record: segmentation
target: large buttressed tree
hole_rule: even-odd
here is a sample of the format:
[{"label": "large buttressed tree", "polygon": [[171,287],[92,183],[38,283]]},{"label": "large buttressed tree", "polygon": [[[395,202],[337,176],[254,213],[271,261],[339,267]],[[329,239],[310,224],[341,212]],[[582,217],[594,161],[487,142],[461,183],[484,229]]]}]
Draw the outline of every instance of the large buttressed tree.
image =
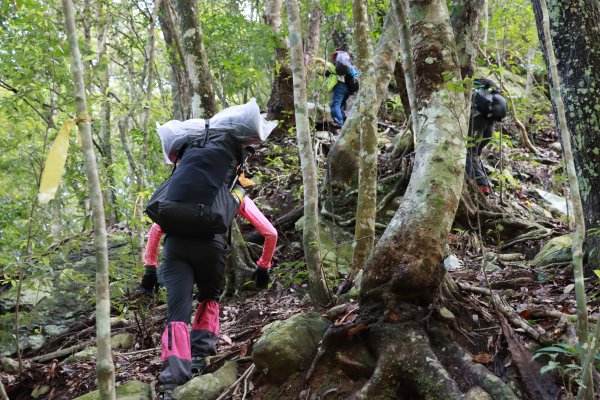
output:
[{"label": "large buttressed tree", "polygon": [[[596,0],[548,0],[551,37],[558,63],[558,72],[560,80],[560,92],[564,100],[568,127],[573,137],[572,145],[575,165],[579,183],[585,218],[586,228],[588,232],[585,245],[587,256],[587,265],[597,266],[600,261],[600,237],[597,233],[600,228],[600,157],[600,45],[600,3]],[[542,18],[539,0],[532,0],[539,36],[543,39]]]},{"label": "large buttressed tree", "polygon": [[[411,0],[409,4],[414,61],[417,73],[416,90],[418,111],[422,122],[418,133],[414,167],[409,185],[397,211],[367,262],[360,299],[362,319],[372,321],[369,338],[378,358],[377,366],[369,381],[358,394],[360,399],[383,398],[396,398],[403,385],[409,386],[423,398],[440,398],[444,396],[454,396],[459,393],[457,385],[450,377],[442,375],[443,368],[428,344],[426,331],[416,321],[423,312],[422,305],[429,306],[438,295],[444,274],[441,264],[444,248],[459,202],[464,176],[465,145],[464,138],[468,120],[468,101],[460,90],[450,90],[448,83],[460,80],[461,73],[457,50],[446,2],[442,0],[419,1]],[[420,337],[419,345],[398,346],[398,342],[410,343]],[[434,386],[428,378],[437,380]]]}]

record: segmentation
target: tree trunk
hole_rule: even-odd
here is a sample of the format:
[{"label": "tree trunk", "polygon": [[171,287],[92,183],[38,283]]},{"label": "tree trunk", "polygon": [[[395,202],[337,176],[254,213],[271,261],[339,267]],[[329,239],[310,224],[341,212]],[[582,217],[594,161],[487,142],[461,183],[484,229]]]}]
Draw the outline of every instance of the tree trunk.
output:
[{"label": "tree trunk", "polygon": [[[552,85],[551,92],[561,136],[565,161],[573,203],[573,208],[575,220],[575,231],[573,238],[572,254],[575,283],[575,290],[577,305],[577,332],[579,344],[582,349],[586,349],[589,335],[588,318],[583,269],[583,255],[582,248],[585,237],[585,225],[583,209],[571,143],[571,136],[567,125],[566,110],[561,93],[563,90],[568,93],[568,86],[561,84],[569,78],[559,79],[557,64],[551,37],[549,15],[545,0],[540,0],[536,5],[537,10],[541,17],[541,38],[549,68]],[[586,369],[586,375],[582,377],[583,382],[579,389],[578,400],[587,400],[592,398],[592,377],[591,370]],[[600,18],[600,9],[596,6],[596,16]],[[598,18],[594,24],[598,27]],[[585,363],[585,357],[582,362]]]},{"label": "tree trunk", "polygon": [[[107,224],[112,225],[118,222],[118,215],[116,194],[114,190],[115,185],[111,139],[111,111],[110,102],[106,96],[103,96],[101,101],[100,118],[100,126],[98,134],[99,138],[99,143],[102,153],[101,159],[104,172],[106,178],[104,194],[104,201],[106,202]],[[102,94],[105,94],[108,88],[109,74],[108,67],[101,71],[101,77],[102,81],[99,88]]]},{"label": "tree trunk", "polygon": [[305,258],[309,273],[309,280],[311,299],[316,304],[328,304],[330,300],[330,294],[326,285],[322,269],[322,262],[320,246],[318,202],[318,191],[316,162],[312,146],[307,109],[307,101],[303,47],[301,37],[301,24],[298,5],[296,0],[287,0],[288,26],[291,51],[291,59],[293,75],[296,130],[303,177],[304,195],[304,211],[303,244]]},{"label": "tree trunk", "polygon": [[[159,8],[160,8],[161,0],[155,0],[153,10],[150,19],[150,25],[148,29],[148,41],[146,47],[146,61],[144,67],[144,73],[146,82],[144,103],[142,111],[141,126],[144,131],[148,132],[148,126],[147,128],[150,112],[150,105],[152,90],[152,86],[154,78],[153,72],[154,72],[155,33],[155,26]],[[147,133],[144,139],[144,143],[142,153],[142,159],[146,160],[148,135]]]},{"label": "tree trunk", "polygon": [[102,3],[97,3],[97,14],[102,16],[104,28],[98,33],[97,40],[98,63],[95,68],[99,79],[98,88],[100,95],[100,116],[98,136],[101,155],[101,163],[105,177],[103,196],[105,204],[105,210],[108,227],[118,223],[117,197],[114,188],[116,187],[114,176],[111,137],[111,111],[110,102],[106,94],[110,85],[110,75],[109,60],[106,43],[111,22],[108,11]]},{"label": "tree trunk", "polygon": [[[427,304],[436,296],[444,271],[441,265],[444,247],[458,206],[463,182],[465,155],[464,135],[468,121],[467,102],[462,94],[445,89],[445,75],[450,74],[456,82],[460,77],[460,69],[446,5],[444,0],[417,1],[410,0],[411,27],[414,46],[414,60],[419,76],[417,83],[417,105],[424,122],[418,132],[414,166],[410,182],[399,208],[374,250],[367,264],[361,295],[361,304],[370,305],[383,302],[388,310],[396,301],[423,302]],[[435,63],[430,62],[431,58],[436,59]]]},{"label": "tree trunk", "polygon": [[[477,54],[477,49],[479,40],[480,22],[484,5],[484,0],[458,0],[453,2],[453,10],[451,18],[453,28],[456,40],[462,78],[464,79],[473,77],[475,68],[475,61]],[[468,90],[465,94],[471,96]]]},{"label": "tree trunk", "polygon": [[[327,162],[330,182],[335,187],[345,188],[356,185],[358,166],[358,154],[360,143],[359,131],[361,118],[360,112],[355,112],[357,104],[367,105],[362,98],[365,94],[364,83],[359,90],[355,104],[344,125],[340,136],[329,153]],[[379,109],[388,86],[393,72],[400,45],[399,36],[393,16],[388,12],[373,61],[374,65],[376,88],[377,95],[373,107]]]},{"label": "tree trunk", "polygon": [[[567,126],[573,137],[573,153],[585,218],[585,224],[588,231],[600,229],[600,191],[596,188],[600,187],[600,144],[600,53],[597,48],[600,41],[600,31],[598,24],[600,17],[600,3],[596,0],[550,0],[548,4],[552,42],[558,61],[558,74],[561,81],[560,92],[565,103]],[[587,267],[600,265],[600,234],[588,234],[584,250]],[[533,4],[540,40],[544,44],[539,0],[534,0]],[[547,61],[547,52],[544,47],[544,54]]]},{"label": "tree trunk", "polygon": [[286,134],[289,128],[294,125],[294,117],[292,112],[294,109],[294,92],[292,74],[292,68],[286,60],[286,57],[289,51],[289,45],[286,38],[281,37],[281,25],[282,27],[281,14],[283,0],[270,0],[266,7],[265,14],[266,23],[271,29],[276,43],[274,69],[274,78],[270,97],[267,103],[267,119],[282,121],[270,136],[274,137]]},{"label": "tree trunk", "polygon": [[393,6],[394,16],[398,29],[400,37],[400,43],[402,58],[402,67],[404,87],[403,88],[406,92],[409,107],[409,111],[413,128],[413,132],[417,132],[419,128],[419,120],[416,102],[416,90],[415,86],[416,78],[415,66],[412,54],[412,39],[410,33],[410,25],[406,10],[406,4],[405,0],[393,0],[391,4]]},{"label": "tree trunk", "polygon": [[96,319],[97,353],[97,375],[100,399],[115,399],[115,374],[111,351],[110,318],[110,304],[107,239],[103,203],[91,133],[90,120],[87,110],[85,88],[83,79],[81,57],[78,45],[78,38],[75,26],[74,7],[71,0],[62,0],[64,12],[65,24],[70,50],[70,59],[72,75],[75,87],[75,98],[77,109],[77,122],[80,133],[85,163],[86,175],[89,182],[90,198],[92,207],[94,231],[94,239],[96,255]]},{"label": "tree trunk", "polygon": [[377,199],[377,161],[378,151],[377,134],[378,110],[381,103],[377,101],[376,83],[374,74],[372,56],[373,51],[370,37],[366,2],[360,0],[353,0],[353,13],[355,40],[357,45],[359,66],[362,70],[362,77],[361,81],[362,91],[360,99],[354,106],[354,112],[359,117],[358,127],[360,142],[359,175],[355,233],[354,234],[354,249],[351,276],[349,280],[352,281],[367,259],[372,249],[375,238],[375,226]]},{"label": "tree trunk", "polygon": [[135,204],[131,227],[136,235],[136,244],[135,248],[137,256],[136,263],[139,268],[143,267],[145,243],[144,234],[143,212],[144,206],[143,201],[143,197],[138,194],[142,191],[145,186],[143,171],[133,155],[130,142],[127,135],[129,130],[127,121],[131,119],[125,118],[118,122],[119,134],[123,148],[124,148],[135,182],[135,188],[133,192]]},{"label": "tree trunk", "polygon": [[191,85],[188,79],[183,61],[183,52],[175,22],[171,5],[169,0],[163,0],[160,5],[159,20],[161,28],[167,49],[170,68],[170,78],[173,108],[173,119],[184,120],[191,118],[192,113],[191,108],[190,89]]},{"label": "tree trunk", "polygon": [[305,55],[305,63],[306,69],[310,71],[313,60],[318,52],[320,41],[321,23],[323,15],[323,12],[320,7],[319,1],[313,1],[311,6],[307,36],[307,41]]},{"label": "tree trunk", "polygon": [[180,27],[184,60],[189,80],[192,88],[191,101],[193,118],[209,118],[216,113],[216,105],[212,85],[212,81],[205,48],[203,41],[203,35],[199,18],[197,2],[188,0],[176,0],[177,11],[180,23]]},{"label": "tree trunk", "polygon": [[426,319],[422,306],[428,306],[438,297],[445,271],[442,265],[443,253],[459,202],[464,179],[465,149],[464,133],[468,122],[468,103],[462,92],[451,92],[446,87],[448,75],[455,82],[460,80],[461,74],[454,37],[445,0],[409,0],[414,62],[418,76],[416,83],[417,105],[422,122],[417,134],[414,166],[409,185],[397,211],[367,262],[360,295],[360,321],[372,321],[368,339],[378,358],[375,372],[357,395],[357,399],[397,399],[400,392],[407,398],[439,399],[458,398],[461,394],[457,384],[450,376],[434,351],[427,332],[417,321]]}]

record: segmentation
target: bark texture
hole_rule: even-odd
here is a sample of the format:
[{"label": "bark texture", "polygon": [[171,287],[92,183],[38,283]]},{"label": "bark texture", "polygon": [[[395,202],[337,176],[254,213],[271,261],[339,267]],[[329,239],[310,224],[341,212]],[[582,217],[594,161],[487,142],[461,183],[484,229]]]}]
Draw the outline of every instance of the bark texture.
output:
[{"label": "bark texture", "polygon": [[413,0],[409,3],[414,56],[417,75],[416,85],[418,110],[423,121],[417,135],[414,166],[409,185],[398,210],[368,260],[361,295],[361,305],[376,305],[380,310],[387,309],[398,301],[421,302],[428,303],[436,296],[444,271],[441,265],[443,251],[459,202],[463,181],[465,157],[465,146],[463,134],[466,130],[468,119],[467,102],[462,94],[446,91],[444,83],[446,74],[450,74],[454,80],[460,79],[460,69],[453,34],[445,1],[438,0],[426,1]]},{"label": "bark texture", "polygon": [[91,121],[88,115],[81,57],[78,45],[78,38],[75,26],[74,6],[71,0],[62,0],[66,31],[69,44],[71,69],[75,90],[75,99],[77,110],[77,122],[82,142],[86,173],[89,185],[94,231],[94,240],[96,255],[96,325],[97,347],[97,375],[100,398],[105,399],[115,399],[115,373],[111,350],[110,305],[107,237],[102,195],[91,133]]},{"label": "bark texture", "polygon": [[[406,113],[410,115],[414,133],[419,129],[419,120],[416,102],[416,90],[415,86],[416,76],[415,67],[412,52],[412,40],[410,32],[410,24],[406,10],[406,4],[405,0],[392,0],[391,4],[393,8],[394,18],[399,31],[402,60],[402,70],[396,73],[396,81],[401,81],[404,85],[400,93],[406,93],[406,98],[409,108]],[[402,79],[398,79],[401,72],[403,75]]]},{"label": "bark texture", "polygon": [[484,0],[458,0],[453,2],[453,11],[451,16],[451,20],[457,43],[458,56],[460,62],[461,74],[463,79],[474,76],[475,65],[475,61],[477,54],[477,47],[479,42],[480,24],[482,13],[484,10]]},{"label": "bark texture", "polygon": [[192,88],[191,100],[192,110],[192,117],[197,118],[209,118],[216,113],[216,107],[215,98],[212,86],[212,80],[205,48],[203,41],[203,35],[199,18],[197,2],[186,0],[176,0],[177,13],[179,18],[182,44],[184,55],[184,60],[187,72]]},{"label": "bark texture", "polygon": [[414,165],[410,181],[397,211],[366,264],[360,295],[360,320],[369,325],[368,340],[371,348],[375,349],[377,360],[375,371],[363,388],[357,394],[357,399],[453,399],[462,397],[460,389],[434,351],[429,341],[429,335],[420,322],[428,319],[426,314],[435,299],[443,297],[441,290],[445,273],[442,263],[444,250],[459,202],[463,183],[466,153],[464,135],[468,121],[468,103],[462,92],[449,92],[445,85],[449,76],[455,82],[462,79],[454,36],[445,0],[409,0],[409,12],[416,77],[416,101],[420,118],[420,127],[417,132]]},{"label": "bark texture", "polygon": [[[542,17],[542,28],[545,52],[552,82],[553,83],[551,92],[561,136],[565,161],[573,203],[573,208],[575,220],[575,232],[573,236],[572,256],[575,279],[575,289],[577,305],[577,332],[580,346],[585,349],[589,333],[587,307],[583,271],[583,255],[582,248],[585,235],[585,224],[582,204],[571,143],[571,135],[567,126],[567,121],[565,107],[561,93],[563,86],[559,77],[556,59],[551,38],[549,15],[545,0],[539,0],[539,11]],[[579,387],[578,399],[583,400],[592,399],[592,379],[591,370],[585,369],[586,373],[583,377],[583,385]]]},{"label": "bark texture", "polygon": [[356,220],[351,280],[355,277],[366,261],[372,249],[375,237],[375,231],[377,196],[377,157],[378,153],[377,138],[377,124],[378,120],[377,113],[380,105],[377,101],[376,84],[373,67],[372,54],[373,53],[369,31],[367,8],[366,3],[361,0],[353,0],[353,12],[355,40],[358,52],[359,64],[362,69],[362,96],[354,107],[354,111],[360,120],[358,127],[360,142],[359,173],[359,185],[356,214]]},{"label": "bark texture", "polygon": [[309,282],[312,301],[317,304],[328,304],[330,300],[330,295],[324,279],[322,268],[322,261],[320,249],[317,176],[316,163],[311,139],[307,109],[307,100],[304,59],[301,35],[301,25],[298,4],[296,0],[286,0],[293,75],[296,130],[302,170],[304,191],[304,211],[303,244],[305,258],[309,272]]},{"label": "bark texture", "polygon": [[320,7],[319,1],[313,1],[310,12],[305,55],[305,65],[307,70],[309,70],[318,51],[320,42],[321,24],[323,13]]},{"label": "bark texture", "polygon": [[170,68],[170,81],[173,109],[173,119],[184,120],[190,119],[192,114],[191,108],[190,89],[191,85],[185,70],[183,52],[175,22],[174,12],[169,0],[164,0],[160,2],[159,21],[164,40],[166,45]]},{"label": "bark texture", "polygon": [[271,28],[276,45],[275,51],[274,76],[271,94],[267,106],[267,118],[269,119],[282,121],[272,134],[276,136],[285,134],[290,127],[294,124],[293,116],[294,104],[294,91],[292,75],[292,68],[286,60],[286,56],[289,51],[289,45],[286,39],[281,36],[281,25],[282,27],[281,14],[283,0],[270,0],[265,11],[265,17],[267,25]]},{"label": "bark texture", "polygon": [[366,96],[370,96],[370,92],[365,92],[363,82],[357,94],[355,105],[344,124],[341,134],[329,153],[327,161],[330,181],[333,186],[345,188],[357,184],[358,162],[358,157],[360,146],[360,136],[359,132],[361,120],[361,116],[356,107],[360,103],[364,108],[368,101],[374,101],[373,107],[379,109],[392,76],[400,45],[399,37],[393,17],[388,12],[373,61],[374,67],[374,77],[376,88],[376,97],[368,100],[362,99]]},{"label": "bark texture", "polygon": [[[564,101],[568,128],[573,137],[572,145],[576,171],[580,189],[587,230],[600,228],[600,172],[600,46],[600,3],[595,0],[547,0],[551,37],[557,59],[558,74],[560,81],[560,92]],[[600,235],[587,235],[585,250],[588,266],[597,266],[600,262]],[[540,41],[544,44],[540,0],[532,0]],[[547,49],[544,48],[544,54],[547,61]]]}]

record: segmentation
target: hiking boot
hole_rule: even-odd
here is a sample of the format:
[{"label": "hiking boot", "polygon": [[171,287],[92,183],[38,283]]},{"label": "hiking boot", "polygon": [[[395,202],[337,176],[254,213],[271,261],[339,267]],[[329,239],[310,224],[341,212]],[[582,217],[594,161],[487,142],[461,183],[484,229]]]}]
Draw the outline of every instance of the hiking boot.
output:
[{"label": "hiking boot", "polygon": [[172,395],[173,390],[178,386],[174,384],[165,384],[160,386],[158,393],[158,399],[161,400],[173,400],[174,398]]},{"label": "hiking boot", "polygon": [[206,367],[207,365],[204,359],[204,357],[200,356],[194,356],[196,357],[192,357],[191,368],[191,370],[192,374],[196,374],[200,375]]}]

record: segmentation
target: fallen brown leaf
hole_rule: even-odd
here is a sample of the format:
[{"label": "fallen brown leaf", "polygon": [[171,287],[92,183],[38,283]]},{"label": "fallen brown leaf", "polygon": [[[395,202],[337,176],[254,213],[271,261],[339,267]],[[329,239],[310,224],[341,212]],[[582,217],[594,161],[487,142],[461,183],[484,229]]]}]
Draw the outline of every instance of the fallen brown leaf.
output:
[{"label": "fallen brown leaf", "polygon": [[480,353],[473,356],[473,361],[477,362],[478,363],[485,364],[489,363],[493,360],[494,356],[488,353]]}]

